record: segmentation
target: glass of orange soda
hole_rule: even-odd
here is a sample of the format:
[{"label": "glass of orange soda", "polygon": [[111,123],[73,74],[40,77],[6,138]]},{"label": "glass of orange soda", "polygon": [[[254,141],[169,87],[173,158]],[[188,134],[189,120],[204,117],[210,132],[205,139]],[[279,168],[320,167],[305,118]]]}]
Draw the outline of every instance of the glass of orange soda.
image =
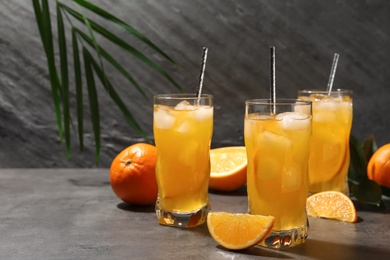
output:
[{"label": "glass of orange soda", "polygon": [[194,227],[205,222],[210,206],[208,195],[208,187],[210,176],[210,148],[213,129],[213,95],[203,94],[199,97],[194,94],[182,94],[163,94],[154,96],[154,104],[153,127],[155,143],[157,148],[156,176],[158,187],[158,196],[155,208],[159,224],[178,227]]},{"label": "glass of orange soda", "polygon": [[313,113],[313,132],[311,144],[311,151],[309,161],[309,192],[312,194],[324,191],[340,191],[349,196],[348,182],[347,178],[350,161],[349,141],[352,124],[353,112],[352,91],[345,89],[337,89],[329,92],[325,90],[298,90],[298,98],[312,101]]},{"label": "glass of orange soda", "polygon": [[248,209],[249,214],[270,215],[275,217],[273,231],[260,245],[265,247],[281,249],[291,247],[305,242],[308,234],[308,221],[306,211],[306,200],[308,193],[308,165],[310,142],[312,129],[311,120],[311,102],[292,99],[276,99],[275,102],[267,99],[254,99],[245,101],[244,137],[248,160],[247,173]]}]

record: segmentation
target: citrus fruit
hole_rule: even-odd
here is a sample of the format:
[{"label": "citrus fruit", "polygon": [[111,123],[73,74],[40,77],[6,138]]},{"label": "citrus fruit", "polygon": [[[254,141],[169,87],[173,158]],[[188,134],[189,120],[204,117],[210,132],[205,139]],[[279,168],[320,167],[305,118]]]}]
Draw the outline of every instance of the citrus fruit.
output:
[{"label": "citrus fruit", "polygon": [[221,191],[231,191],[235,190],[239,188],[246,183],[247,159],[245,146],[231,146],[229,147],[215,148],[210,150],[210,154],[211,170],[209,186],[210,188]]},{"label": "citrus fruit", "polygon": [[155,173],[155,169],[157,153],[156,147],[152,145],[144,143],[138,143],[130,146],[121,151],[113,160],[110,169],[110,182],[113,190],[116,195],[125,202],[131,204],[148,205],[156,202],[158,190]]},{"label": "citrus fruit", "polygon": [[371,157],[367,166],[367,172],[368,178],[374,181],[378,184],[390,188],[390,143],[382,146],[377,150],[374,153]]},{"label": "citrus fruit", "polygon": [[344,221],[349,222],[356,222],[357,218],[357,213],[353,203],[349,197],[342,193],[337,191],[326,191],[314,194],[308,197],[306,205],[307,214],[312,217],[319,217]]},{"label": "citrus fruit", "polygon": [[348,157],[348,139],[343,140],[342,135],[338,137],[334,135],[329,135],[328,129],[320,129],[318,126],[316,134],[313,137],[311,141],[311,148],[314,152],[310,153],[309,166],[309,172],[311,173],[309,177],[311,186],[312,185],[331,181],[337,175],[341,174],[345,169],[346,161]]},{"label": "citrus fruit", "polygon": [[238,250],[248,248],[257,244],[267,237],[272,230],[274,222],[274,217],[268,216],[245,214],[236,213],[238,214],[222,212],[210,212],[207,217],[207,223],[208,229],[213,239],[219,244],[227,249]]}]

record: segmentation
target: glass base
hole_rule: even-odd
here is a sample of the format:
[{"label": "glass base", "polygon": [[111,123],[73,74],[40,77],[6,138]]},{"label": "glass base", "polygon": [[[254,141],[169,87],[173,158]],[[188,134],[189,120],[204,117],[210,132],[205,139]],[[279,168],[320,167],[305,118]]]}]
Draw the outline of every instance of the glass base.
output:
[{"label": "glass base", "polygon": [[307,225],[301,226],[301,227],[288,230],[274,231],[272,231],[270,235],[258,245],[269,248],[280,249],[284,249],[298,245],[304,243],[308,235],[308,231],[309,227],[308,221],[307,220]]},{"label": "glass base", "polygon": [[155,209],[159,224],[169,226],[185,228],[190,228],[195,227],[202,224],[206,221],[208,212],[210,211],[210,204],[209,202],[203,207],[195,211],[189,212],[170,212],[165,210],[161,208],[159,204],[159,200],[157,200]]}]

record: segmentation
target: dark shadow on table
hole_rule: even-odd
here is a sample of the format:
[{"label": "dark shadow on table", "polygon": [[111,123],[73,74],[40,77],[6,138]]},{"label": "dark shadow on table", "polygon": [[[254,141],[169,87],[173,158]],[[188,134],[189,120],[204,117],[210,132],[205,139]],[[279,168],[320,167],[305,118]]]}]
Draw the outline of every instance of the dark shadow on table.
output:
[{"label": "dark shadow on table", "polygon": [[310,256],[310,258],[321,260],[334,259],[362,259],[366,257],[369,259],[389,259],[390,253],[390,248],[374,248],[369,246],[357,245],[352,245],[344,244],[343,241],[337,241],[337,236],[335,236],[335,241],[333,242],[324,241],[309,239],[302,245],[296,247],[291,253],[298,255],[305,256]]},{"label": "dark shadow on table", "polygon": [[268,257],[266,258],[285,259],[299,259],[302,257],[306,257],[312,259],[322,260],[335,259],[361,259],[367,257],[367,259],[387,259],[390,255],[390,249],[384,248],[375,248],[367,246],[357,245],[348,245],[336,242],[330,242],[308,239],[304,244],[282,250],[263,248],[259,246],[252,247],[244,250],[232,251],[218,245],[217,248],[228,252],[234,252],[246,255]]},{"label": "dark shadow on table", "polygon": [[239,188],[239,189],[232,191],[220,191],[209,188],[209,193],[219,195],[236,196],[247,196],[247,187],[248,186],[244,185]]},{"label": "dark shadow on table", "polygon": [[197,233],[203,235],[201,236],[209,237],[211,236],[208,230],[208,228],[206,222],[198,226],[191,228],[188,229],[178,228],[184,231],[182,232],[192,232]]},{"label": "dark shadow on table", "polygon": [[109,186],[110,184],[110,182],[105,180],[93,179],[94,178],[84,177],[80,177],[82,178],[74,179],[68,179],[68,182],[75,186],[82,187],[102,187]]},{"label": "dark shadow on table", "polygon": [[122,202],[118,204],[117,207],[122,210],[134,212],[155,213],[155,206],[154,204],[148,205],[138,205],[130,204],[123,202]]},{"label": "dark shadow on table", "polygon": [[287,254],[287,250],[279,250],[263,248],[258,246],[248,248],[248,249],[241,250],[235,251],[229,250],[221,246],[217,246],[219,249],[231,252],[235,252],[246,255],[256,256],[260,256],[269,258],[282,259],[294,259],[296,258]]},{"label": "dark shadow on table", "polygon": [[387,198],[383,198],[385,199],[382,199],[380,206],[371,205],[367,204],[354,200],[353,202],[357,211],[372,212],[386,214],[390,214],[390,203],[388,199]]},{"label": "dark shadow on table", "polygon": [[362,219],[362,218],[358,216],[356,222],[354,223],[360,223],[364,221],[364,219]]}]

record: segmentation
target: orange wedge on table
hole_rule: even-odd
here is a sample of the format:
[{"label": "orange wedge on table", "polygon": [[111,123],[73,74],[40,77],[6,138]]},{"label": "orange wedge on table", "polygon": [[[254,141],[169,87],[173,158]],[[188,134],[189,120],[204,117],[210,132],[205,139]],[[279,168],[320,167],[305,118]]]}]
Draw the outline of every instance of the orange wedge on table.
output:
[{"label": "orange wedge on table", "polygon": [[244,249],[256,245],[266,238],[271,233],[274,222],[274,216],[268,216],[245,214],[236,213],[238,214],[222,212],[210,212],[207,217],[207,223],[208,229],[213,239],[219,244],[227,249],[236,250]]},{"label": "orange wedge on table", "polygon": [[350,198],[344,194],[340,192],[334,191],[326,191],[317,193],[308,197],[306,205],[307,214],[312,217],[319,217],[338,220],[349,222],[357,222],[357,213],[354,205]]},{"label": "orange wedge on table", "polygon": [[210,150],[210,154],[211,170],[209,187],[216,190],[223,191],[231,191],[235,190],[239,188],[246,183],[247,159],[245,146],[230,146],[228,147],[215,148]]}]

